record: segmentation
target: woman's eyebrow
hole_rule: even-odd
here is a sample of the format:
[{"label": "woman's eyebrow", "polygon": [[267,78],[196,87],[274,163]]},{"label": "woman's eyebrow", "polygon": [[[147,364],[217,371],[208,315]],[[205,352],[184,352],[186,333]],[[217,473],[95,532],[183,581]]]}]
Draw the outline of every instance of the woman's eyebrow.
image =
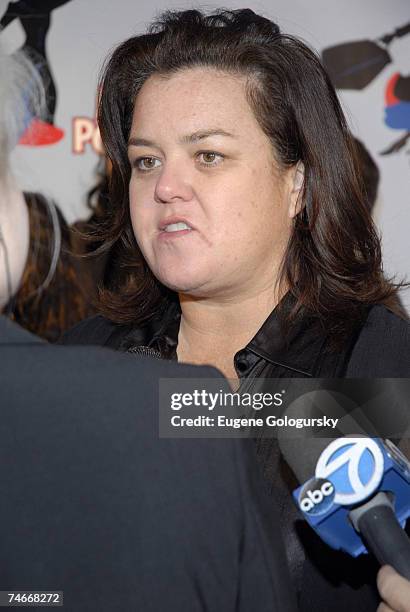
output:
[{"label": "woman's eyebrow", "polygon": [[153,147],[160,148],[154,142],[144,138],[140,138],[130,137],[128,141],[128,147],[131,146],[142,146]]},{"label": "woman's eyebrow", "polygon": [[[199,130],[187,135],[182,136],[178,141],[182,144],[191,144],[212,136],[222,136],[234,138],[237,138],[237,136],[221,128],[215,128],[213,129]],[[130,137],[128,142],[128,146],[143,146],[159,148],[161,147],[153,141],[145,138],[134,137]]]},{"label": "woman's eyebrow", "polygon": [[199,130],[188,135],[183,136],[180,140],[181,144],[190,144],[206,138],[212,136],[223,136],[228,137],[237,138],[237,136],[221,128],[215,128],[213,129]]}]

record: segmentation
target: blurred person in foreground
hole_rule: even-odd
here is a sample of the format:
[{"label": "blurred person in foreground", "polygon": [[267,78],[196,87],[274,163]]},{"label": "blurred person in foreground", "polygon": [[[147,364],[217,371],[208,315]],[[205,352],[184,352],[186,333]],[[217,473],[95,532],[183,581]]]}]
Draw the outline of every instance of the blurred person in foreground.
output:
[{"label": "blurred person in foreground", "polygon": [[[25,70],[20,61],[11,82],[6,79],[10,64],[9,57],[1,51],[0,66],[3,81],[1,87],[17,91],[27,100],[26,104],[20,105],[15,109],[19,116],[13,115],[14,109],[9,108],[10,135],[13,131],[13,143],[5,143],[3,132],[0,153],[0,168],[3,192],[7,193],[8,209],[3,211],[3,233],[10,237],[9,257],[15,285],[3,288],[1,299],[7,301],[4,310],[10,318],[26,329],[51,342],[57,341],[63,332],[79,321],[95,312],[92,301],[82,287],[81,276],[81,260],[77,260],[72,251],[71,236],[67,222],[56,204],[50,199],[39,193],[24,192],[10,179],[8,154],[11,146],[16,145],[33,117],[40,115],[45,102],[39,74],[35,69]],[[36,100],[29,92],[38,91]],[[17,243],[11,238],[19,238]]]},{"label": "blurred person in foreground", "polygon": [[[160,378],[186,378],[209,379],[219,386],[224,384],[215,370],[140,359],[92,347],[52,347],[0,314],[0,480],[3,488],[0,509],[0,591],[53,593],[63,591],[63,608],[69,612],[90,611],[192,612],[209,611],[279,612],[295,609],[281,545],[278,518],[266,499],[253,455],[246,441],[158,439],[158,387]],[[20,131],[25,112],[21,84],[32,71],[26,60],[9,58],[0,53],[0,227],[1,231],[0,310],[12,299],[20,284],[29,247],[29,223],[24,198],[11,177],[8,157]]]},{"label": "blurred person in foreground", "polygon": [[[248,9],[233,11],[219,10],[209,15],[197,10],[164,13],[144,33],[120,44],[108,59],[101,78],[98,118],[103,144],[112,164],[109,213],[100,227],[101,252],[116,250],[117,285],[101,292],[100,315],[76,326],[65,338],[66,343],[99,344],[122,351],[153,350],[166,360],[217,366],[240,391],[271,391],[270,378],[404,377],[410,375],[410,329],[404,313],[397,307],[397,287],[383,275],[379,240],[367,207],[354,158],[354,145],[334,89],[316,54],[297,38],[281,33],[278,25]],[[261,437],[254,444],[273,499],[281,506],[281,521],[294,584],[302,610],[375,610],[379,600],[376,588],[376,566],[370,558],[353,559],[325,547],[306,524],[301,526],[290,494],[294,481],[280,458],[277,441]]]}]

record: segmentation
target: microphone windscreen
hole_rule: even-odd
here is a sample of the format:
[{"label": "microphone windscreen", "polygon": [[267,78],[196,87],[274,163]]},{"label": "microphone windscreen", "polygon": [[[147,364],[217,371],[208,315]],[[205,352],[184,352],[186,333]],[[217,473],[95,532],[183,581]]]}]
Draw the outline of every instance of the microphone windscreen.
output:
[{"label": "microphone windscreen", "polygon": [[150,357],[158,359],[162,359],[162,357],[159,351],[155,349],[149,347],[143,346],[134,346],[136,347],[132,347],[125,352],[129,353],[136,354],[146,357]]},{"label": "microphone windscreen", "polygon": [[[294,419],[303,419],[306,424],[302,429],[298,429],[296,435],[294,429],[285,428],[278,430],[278,440],[280,449],[284,458],[300,483],[302,484],[314,476],[317,462],[323,450],[336,438],[347,436],[378,436],[371,423],[361,414],[359,419],[356,403],[350,400],[346,395],[333,390],[319,389],[304,394],[300,396],[288,406],[282,415]],[[319,427],[315,424],[324,417],[337,419],[337,426],[331,429],[325,426]],[[311,427],[307,423],[312,423]]]}]

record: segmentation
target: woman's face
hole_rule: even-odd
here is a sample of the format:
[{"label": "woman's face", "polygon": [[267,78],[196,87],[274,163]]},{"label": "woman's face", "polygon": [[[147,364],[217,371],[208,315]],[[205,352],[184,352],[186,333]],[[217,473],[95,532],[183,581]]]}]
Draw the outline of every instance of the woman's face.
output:
[{"label": "woman's face", "polygon": [[232,298],[256,292],[273,284],[291,231],[293,169],[279,172],[269,140],[260,128],[246,99],[244,78],[206,68],[192,68],[168,77],[152,76],[143,86],[136,100],[129,142],[129,158],[132,169],[129,191],[131,220],[137,242],[153,274],[166,286],[182,294]]}]

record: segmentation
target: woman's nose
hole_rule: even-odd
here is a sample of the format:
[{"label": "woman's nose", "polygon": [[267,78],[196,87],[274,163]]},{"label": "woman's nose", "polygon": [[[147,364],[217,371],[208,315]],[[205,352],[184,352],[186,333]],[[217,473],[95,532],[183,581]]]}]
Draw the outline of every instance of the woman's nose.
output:
[{"label": "woman's nose", "polygon": [[164,165],[156,184],[155,189],[155,201],[159,203],[165,203],[177,200],[188,201],[192,199],[193,190],[189,169],[181,167],[181,164],[168,163]]}]

